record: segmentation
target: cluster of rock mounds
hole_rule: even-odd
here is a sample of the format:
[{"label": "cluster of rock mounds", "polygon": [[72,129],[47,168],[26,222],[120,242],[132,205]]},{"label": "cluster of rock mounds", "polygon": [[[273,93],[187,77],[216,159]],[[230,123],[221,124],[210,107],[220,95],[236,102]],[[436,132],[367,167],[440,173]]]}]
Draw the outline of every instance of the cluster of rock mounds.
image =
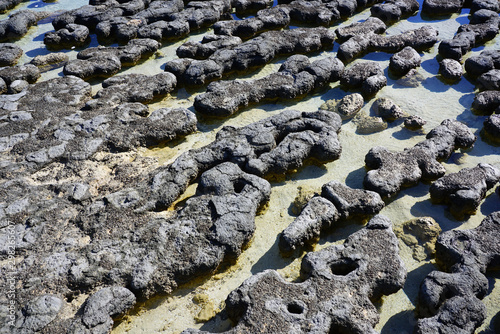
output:
[{"label": "cluster of rock mounds", "polygon": [[283,63],[278,72],[259,79],[247,80],[216,81],[208,85],[206,93],[196,96],[194,106],[197,112],[212,116],[224,117],[232,115],[242,107],[247,107],[250,103],[269,102],[277,100],[292,99],[303,96],[317,88],[323,87],[329,83],[338,80],[343,72],[344,66],[342,62],[336,58],[329,57],[310,62],[308,57],[301,55],[293,55]]},{"label": "cluster of rock mounds", "polygon": [[[392,231],[390,220],[382,216],[374,216],[363,229],[349,236],[342,245],[328,247],[320,251],[308,253],[302,261],[301,271],[302,281],[298,283],[287,282],[275,270],[268,270],[254,275],[248,279],[239,287],[230,293],[226,301],[226,309],[230,319],[237,323],[235,327],[223,333],[240,333],[244,332],[277,333],[308,332],[323,333],[341,332],[346,333],[376,333],[373,327],[379,322],[379,316],[373,302],[382,296],[394,293],[403,287],[406,277],[406,271],[403,263],[398,254],[398,240]],[[205,331],[190,329],[183,334],[209,333]]]},{"label": "cluster of rock mounds", "polygon": [[12,66],[16,64],[18,60],[22,55],[23,51],[20,47],[15,44],[11,43],[0,43],[0,67],[8,66]]},{"label": "cluster of rock mounds", "polygon": [[427,180],[435,180],[444,175],[446,170],[438,161],[448,159],[454,150],[461,148],[471,148],[476,141],[476,137],[470,129],[465,125],[455,120],[447,119],[428,133],[425,140],[415,145],[414,147],[405,149],[403,152],[392,152],[381,146],[377,146],[371,149],[365,157],[366,166],[369,170],[364,180],[364,186],[366,189],[378,192],[382,197],[390,197],[397,193],[401,188],[413,185],[417,183],[422,179]]},{"label": "cluster of rock mounds", "polygon": [[0,69],[0,94],[4,93],[13,94],[20,93],[26,89],[30,83],[34,83],[38,80],[41,75],[40,70],[35,66],[31,64],[27,64],[23,65],[7,66]]},{"label": "cluster of rock mounds", "polygon": [[322,186],[321,195],[313,197],[303,209],[299,216],[280,234],[279,247],[281,252],[288,254],[294,250],[301,247],[310,242],[318,239],[322,230],[332,227],[336,222],[357,216],[364,217],[377,214],[385,205],[378,193],[371,191],[357,189],[353,189],[336,181],[332,181]]},{"label": "cluster of rock mounds", "polygon": [[198,60],[187,58],[176,59],[165,63],[165,70],[175,74],[179,82],[188,85],[201,85],[214,80],[222,78],[223,75],[234,71],[240,71],[247,70],[254,67],[261,67],[280,55],[286,55],[298,53],[307,53],[323,49],[332,45],[335,39],[334,32],[326,28],[321,27],[317,28],[300,28],[289,30],[266,32],[253,39],[237,45],[233,47],[225,47],[217,50],[205,60]]},{"label": "cluster of rock mounds", "polygon": [[440,235],[436,244],[436,260],[443,266],[446,271],[433,271],[425,279],[420,288],[418,307],[420,318],[417,323],[416,333],[421,334],[439,331],[467,333],[473,333],[482,324],[486,317],[486,309],[480,300],[488,293],[489,285],[488,280],[485,275],[489,269],[498,268],[500,261],[500,244],[498,240],[500,236],[500,212],[494,212],[485,218],[478,227],[468,230],[458,230],[448,231]]},{"label": "cluster of rock mounds", "polygon": [[50,14],[47,12],[38,12],[30,10],[21,10],[9,16],[9,18],[0,21],[0,42],[11,41],[18,39],[26,34],[31,26],[35,25],[41,20],[47,17]]}]

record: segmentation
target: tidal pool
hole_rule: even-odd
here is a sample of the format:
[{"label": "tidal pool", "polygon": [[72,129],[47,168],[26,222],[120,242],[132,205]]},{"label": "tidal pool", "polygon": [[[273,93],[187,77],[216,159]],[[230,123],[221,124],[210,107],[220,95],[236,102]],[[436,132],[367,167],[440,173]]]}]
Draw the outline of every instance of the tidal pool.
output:
[{"label": "tidal pool", "polygon": [[[377,61],[384,69],[389,82],[375,97],[366,102],[356,119],[344,121],[339,137],[342,145],[341,159],[322,165],[307,165],[279,180],[271,180],[272,192],[269,205],[256,219],[256,230],[254,238],[235,263],[220,269],[215,275],[182,287],[169,296],[159,296],[139,306],[129,315],[116,324],[113,333],[178,333],[187,328],[201,328],[213,331],[222,331],[231,327],[229,322],[221,312],[205,323],[197,321],[223,310],[227,294],[252,275],[267,269],[275,269],[289,281],[298,280],[301,258],[283,258],[278,250],[277,235],[295,219],[290,208],[301,187],[318,191],[325,182],[336,180],[355,188],[361,188],[365,173],[364,156],[374,146],[381,145],[395,151],[400,151],[424,139],[426,133],[447,118],[457,119],[472,128],[478,138],[474,148],[466,151],[457,151],[444,164],[449,174],[485,162],[500,168],[500,148],[484,142],[480,135],[485,116],[474,115],[470,109],[475,93],[475,85],[464,78],[454,85],[441,81],[438,74],[437,45],[422,54],[422,64],[414,81],[410,82],[392,77],[387,70],[391,54],[381,52],[371,53],[354,62]],[[278,113],[285,109],[295,109],[303,111],[316,111],[326,100],[342,98],[348,93],[340,88],[337,82],[329,87],[297,101],[282,101],[245,108],[234,116],[224,120],[210,120],[199,116],[198,132],[189,135],[181,141],[161,147],[139,150],[141,155],[157,158],[160,164],[168,164],[185,151],[203,146],[214,140],[216,132],[226,125],[243,126]],[[476,227],[485,216],[500,209],[500,199],[492,189],[475,214],[465,221],[456,221],[443,205],[433,205],[429,199],[429,184],[420,183],[414,187],[404,189],[389,201],[381,213],[389,217],[395,227],[414,217],[431,216],[439,223],[443,231],[454,229],[468,229]],[[417,261],[413,259],[410,248],[400,241],[400,252],[408,271],[408,278],[404,288],[397,293],[386,297],[377,305],[381,318],[375,329],[383,333],[412,333],[416,321],[414,312],[420,283],[429,272],[436,269],[432,261]],[[420,116],[428,122],[421,132],[413,132],[404,128],[401,121],[390,123],[384,131],[365,135],[357,133],[357,123],[361,117],[374,116],[372,104],[379,97],[390,97],[407,113]],[[468,9],[445,19],[423,18],[420,13],[390,26],[386,33],[390,35],[425,25],[431,25],[438,30],[440,39],[452,38],[460,24],[468,23]],[[132,73],[156,74],[162,71],[166,61],[177,58],[175,49],[186,41],[200,41],[204,34],[213,32],[209,30],[194,33],[184,40],[163,45],[156,55],[136,66],[122,70],[118,75]],[[43,43],[43,34],[54,29],[47,18],[16,43],[26,51],[18,63],[26,63],[36,55],[48,53]],[[495,333],[490,326],[492,319],[500,310],[500,274],[496,272],[489,275],[490,291],[483,301],[487,308],[488,317],[477,333]],[[194,96],[205,91],[204,87],[195,91],[182,88],[160,101],[149,105],[150,111],[163,107],[181,106],[192,109]],[[323,234],[315,250],[332,245],[342,243],[347,236],[363,227],[363,221],[351,221]],[[88,2],[81,0],[60,0],[54,3],[38,1],[26,2],[15,8],[53,11],[80,7]],[[258,78],[277,71],[284,58],[279,58],[261,69],[245,74],[242,78]],[[493,40],[472,50],[465,58],[487,49],[499,49],[500,36]],[[367,9],[330,29],[368,18],[371,12]],[[312,59],[335,55],[339,45],[335,43],[333,49],[310,55]],[[43,74],[39,81],[62,75],[62,67]],[[190,185],[184,197],[194,194],[195,185]],[[66,50],[71,60],[75,58],[78,50]],[[101,86],[96,81],[93,85],[94,94]],[[96,36],[92,36],[92,45],[97,45]]]}]

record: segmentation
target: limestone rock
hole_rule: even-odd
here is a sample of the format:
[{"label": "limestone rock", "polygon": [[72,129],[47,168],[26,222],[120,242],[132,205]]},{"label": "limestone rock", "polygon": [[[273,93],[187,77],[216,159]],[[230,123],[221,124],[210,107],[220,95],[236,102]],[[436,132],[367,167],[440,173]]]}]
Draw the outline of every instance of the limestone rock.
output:
[{"label": "limestone rock", "polygon": [[463,75],[463,69],[461,64],[457,61],[453,59],[443,59],[440,63],[439,72],[443,78],[447,80],[454,81],[460,80],[460,79]]},{"label": "limestone rock", "polygon": [[419,116],[415,115],[413,115],[406,118],[404,124],[405,128],[414,131],[421,129],[427,122]]},{"label": "limestone rock", "polygon": [[394,73],[398,75],[403,75],[412,69],[419,67],[421,62],[421,58],[417,51],[411,47],[405,47],[400,51],[396,53],[392,56],[390,60],[389,69]]},{"label": "limestone rock", "polygon": [[424,261],[434,256],[435,250],[435,244],[441,231],[439,224],[431,217],[422,217],[420,218],[412,219],[395,228],[394,229],[395,234],[409,247],[413,250],[413,258],[418,261]]},{"label": "limestone rock", "polygon": [[392,100],[388,98],[380,98],[375,101],[375,103],[377,114],[385,120],[391,122],[401,118],[405,117],[406,113],[402,111],[402,109]]},{"label": "limestone rock", "polygon": [[69,24],[64,28],[58,30],[54,32],[49,32],[45,34],[44,41],[48,48],[53,49],[70,49],[73,47],[82,47],[90,42],[89,30],[86,26],[75,24]]},{"label": "limestone rock", "polygon": [[22,55],[23,54],[23,50],[18,46],[12,43],[0,43],[0,67],[7,66],[12,66],[16,64],[18,60]]}]

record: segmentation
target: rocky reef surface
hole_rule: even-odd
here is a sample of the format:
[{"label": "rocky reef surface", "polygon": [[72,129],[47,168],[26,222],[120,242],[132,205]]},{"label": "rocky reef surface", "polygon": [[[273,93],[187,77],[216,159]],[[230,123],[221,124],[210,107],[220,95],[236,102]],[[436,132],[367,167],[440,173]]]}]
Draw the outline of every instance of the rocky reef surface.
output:
[{"label": "rocky reef surface", "polygon": [[498,249],[500,176],[500,101],[499,2],[488,0],[278,0],[221,0],[199,1],[163,0],[94,0],[24,1],[0,0],[0,225],[0,333],[238,333],[242,332],[295,333],[410,333],[499,331]]}]

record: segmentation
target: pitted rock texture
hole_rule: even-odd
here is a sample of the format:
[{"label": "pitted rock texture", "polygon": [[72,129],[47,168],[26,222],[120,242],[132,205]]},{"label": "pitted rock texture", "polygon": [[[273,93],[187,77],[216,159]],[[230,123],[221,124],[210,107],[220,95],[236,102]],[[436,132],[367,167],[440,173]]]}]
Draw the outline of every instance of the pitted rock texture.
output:
[{"label": "pitted rock texture", "polygon": [[[308,253],[302,261],[301,274],[303,281],[299,283],[286,282],[275,270],[268,270],[251,277],[229,295],[226,301],[226,309],[231,320],[238,323],[235,327],[223,333],[286,333],[303,332],[326,333],[338,332],[347,333],[377,333],[373,328],[380,318],[372,302],[382,296],[394,293],[403,287],[406,277],[406,271],[398,253],[398,241],[391,229],[391,223],[386,217],[376,216],[361,230],[348,237],[343,245],[329,247],[320,251]],[[204,331],[189,329],[182,334],[209,333]]]},{"label": "pitted rock texture", "polygon": [[176,51],[177,56],[180,58],[206,59],[210,56],[215,52],[220,49],[237,46],[242,43],[241,38],[235,36],[213,35],[205,35],[200,43],[192,42],[187,42],[181,45]]},{"label": "pitted rock texture", "polygon": [[269,7],[273,4],[273,0],[232,0],[231,5],[235,10],[238,14],[242,14],[251,13]]},{"label": "pitted rock texture", "polygon": [[[288,58],[278,72],[256,80],[245,80],[219,81],[211,83],[207,88],[207,92],[196,96],[194,103],[196,111],[211,116],[226,117],[235,113],[241,108],[253,103],[268,102],[285,99],[293,99],[304,95],[331,82],[339,80],[344,67],[343,63],[336,58],[329,57],[317,60],[310,63],[307,57],[298,55]],[[297,58],[303,60],[299,69],[296,64]]]},{"label": "pitted rock texture", "polygon": [[345,70],[340,79],[341,84],[349,89],[360,89],[361,93],[366,96],[371,96],[375,94],[387,84],[387,79],[382,69],[378,63],[371,61],[366,62],[359,62],[352,65]]},{"label": "pitted rock texture", "polygon": [[489,116],[484,122],[483,124],[483,131],[487,138],[489,140],[494,143],[499,144],[500,144],[500,115],[497,114]]},{"label": "pitted rock texture", "polygon": [[168,207],[183,193],[189,184],[205,170],[221,162],[230,161],[238,164],[247,172],[260,176],[273,175],[281,175],[290,170],[301,167],[306,158],[313,157],[322,163],[339,159],[341,148],[337,135],[340,130],[341,122],[340,117],[333,113],[322,111],[308,113],[292,110],[287,110],[279,114],[241,128],[225,127],[218,133],[215,141],[205,147],[189,151],[183,154],[170,165],[159,170],[152,181],[150,190],[156,193],[154,207]]},{"label": "pitted rock texture", "polygon": [[255,38],[239,45],[218,50],[205,60],[190,60],[186,59],[174,60],[166,63],[165,67],[165,71],[169,71],[175,74],[179,82],[188,85],[201,85],[214,80],[222,78],[224,74],[235,71],[240,71],[263,66],[272,60],[276,57],[296,53],[307,53],[327,48],[333,44],[334,40],[334,32],[328,29],[320,27],[321,28],[299,28],[290,30],[266,32]]},{"label": "pitted rock texture", "polygon": [[464,71],[462,67],[462,64],[456,60],[452,59],[443,59],[440,63],[439,72],[441,75],[445,80],[454,81],[460,80],[464,73]]},{"label": "pitted rock texture", "polygon": [[40,78],[40,73],[39,69],[35,66],[30,64],[24,65],[18,65],[9,67],[5,67],[0,69],[0,77],[4,80],[7,85],[9,85],[16,80],[24,80],[30,83],[34,83]]},{"label": "pitted rock texture", "polygon": [[414,14],[418,11],[420,6],[417,0],[388,0],[381,4],[376,4],[371,8],[371,12],[372,16],[376,17],[387,23],[393,23],[400,20],[401,18],[410,16]]},{"label": "pitted rock texture", "polygon": [[321,195],[312,198],[304,208],[300,214],[280,235],[279,243],[280,251],[287,254],[298,248],[319,238],[321,231],[334,225],[337,221],[358,216],[359,217],[364,217],[377,214],[385,205],[380,196],[375,192],[357,189],[353,189],[336,181],[332,181],[323,185]]},{"label": "pitted rock texture", "polygon": [[426,260],[434,256],[435,252],[435,244],[440,233],[442,231],[438,223],[431,217],[420,217],[408,221],[399,226],[394,228],[395,233],[406,245],[412,249],[413,253],[412,255],[415,260],[420,261]]},{"label": "pitted rock texture", "polygon": [[23,51],[20,47],[15,44],[11,43],[0,43],[0,67],[7,66],[12,66],[16,64],[18,60],[22,55]]},{"label": "pitted rock texture", "polygon": [[365,20],[360,22],[355,22],[349,25],[337,28],[335,31],[340,44],[355,36],[365,35],[372,33],[380,34],[384,32],[387,28],[386,24],[380,19],[372,16]]},{"label": "pitted rock texture", "polygon": [[371,33],[356,35],[340,45],[338,53],[338,57],[345,62],[349,62],[369,52],[374,52],[378,51],[391,53],[395,53],[403,49],[408,46],[413,48],[417,51],[423,51],[432,47],[438,40],[438,31],[434,28],[430,26],[424,26],[417,29],[405,31],[400,34],[388,36]]},{"label": "pitted rock texture", "polygon": [[443,40],[439,45],[439,54],[444,58],[449,58],[459,60],[474,47],[476,47],[494,38],[499,33],[500,18],[496,14],[494,17],[486,18],[486,21],[480,21],[473,24],[472,18],[470,24],[464,24],[459,27],[455,36],[451,39]]},{"label": "pitted rock texture", "polygon": [[415,131],[423,128],[423,126],[427,123],[424,119],[419,116],[415,115],[414,115],[407,117],[404,122],[405,129],[406,128],[410,130]]},{"label": "pitted rock texture", "polygon": [[411,47],[407,46],[400,51],[394,54],[390,59],[389,68],[394,74],[399,75],[404,75],[412,69],[419,67],[421,63],[421,58],[417,51]]},{"label": "pitted rock texture", "polygon": [[430,16],[435,15],[437,16],[442,15],[447,15],[455,13],[460,11],[464,5],[465,1],[463,0],[424,0],[422,8],[422,12]]},{"label": "pitted rock texture", "polygon": [[488,280],[484,275],[489,268],[498,268],[500,261],[500,244],[498,240],[500,236],[500,212],[494,212],[485,218],[478,227],[468,230],[454,230],[443,233],[438,239],[436,245],[436,258],[448,272],[433,271],[426,278],[422,284],[419,295],[419,311],[422,318],[418,320],[416,332],[420,334],[438,331],[453,331],[459,333],[473,333],[482,323],[486,317],[486,309],[480,300],[485,296],[488,291],[489,285]]},{"label": "pitted rock texture", "polygon": [[21,10],[9,16],[9,18],[0,21],[0,42],[11,41],[18,39],[25,35],[30,27],[37,24],[40,20],[48,16],[50,14],[47,12],[37,12],[30,10]]},{"label": "pitted rock texture", "polygon": [[364,100],[362,95],[358,93],[352,93],[354,94],[349,94],[343,97],[340,101],[334,100],[329,100],[322,104],[320,108],[326,110],[337,112],[344,121],[353,117],[360,111],[364,104]]},{"label": "pitted rock texture", "polygon": [[75,24],[68,24],[67,26],[54,32],[50,32],[46,33],[44,38],[44,42],[47,47],[51,49],[64,49],[62,48],[70,49],[73,47],[82,47],[90,42],[89,30],[86,26]]},{"label": "pitted rock texture", "polygon": [[434,180],[444,175],[446,170],[438,161],[448,159],[454,150],[461,148],[471,148],[474,144],[476,138],[472,131],[465,125],[455,120],[447,119],[427,134],[427,139],[415,145],[414,147],[405,149],[403,152],[391,152],[384,147],[378,146],[371,149],[365,157],[366,166],[369,170],[364,180],[364,188],[377,192],[384,197],[390,197],[397,193],[402,187],[406,187],[414,185],[422,179],[427,180]]},{"label": "pitted rock texture", "polygon": [[487,90],[476,94],[473,102],[472,107],[475,111],[481,114],[485,114],[487,115],[500,112],[500,91],[496,90]]},{"label": "pitted rock texture", "polygon": [[147,58],[157,51],[161,44],[156,41],[151,39],[136,39],[129,42],[126,46],[114,47],[103,47],[101,46],[80,51],[77,56],[78,59],[70,60],[64,67],[63,71],[65,75],[72,75],[84,79],[92,78],[97,76],[102,77],[108,77],[115,74],[124,66],[133,66],[143,58]]},{"label": "pitted rock texture", "polygon": [[175,76],[170,73],[160,73],[150,76],[142,74],[130,74],[117,76],[107,79],[102,82],[102,89],[98,91],[94,98],[86,103],[86,108],[93,109],[97,109],[106,106],[116,106],[124,102],[136,102],[147,103],[151,102],[156,98],[164,96],[175,89],[177,82]]},{"label": "pitted rock texture", "polygon": [[375,109],[378,115],[384,119],[385,121],[392,122],[398,119],[405,117],[407,114],[403,111],[399,105],[398,105],[392,100],[388,98],[379,98],[374,102]]},{"label": "pitted rock texture", "polygon": [[47,71],[51,69],[64,66],[70,57],[66,53],[60,52],[58,53],[50,53],[46,55],[38,55],[33,58],[30,62],[30,64],[37,66],[41,72]]},{"label": "pitted rock texture", "polygon": [[474,55],[470,57],[466,60],[464,65],[466,70],[467,74],[474,78],[479,76],[491,70],[496,69],[500,69],[500,50],[485,50],[478,55]]},{"label": "pitted rock texture", "polygon": [[500,179],[500,170],[491,165],[482,163],[472,168],[465,168],[456,173],[449,174],[439,179],[431,185],[430,190],[431,200],[435,203],[443,203],[449,205],[450,211],[454,217],[460,220],[464,219],[466,215],[471,215],[475,213],[481,202],[485,198],[487,191],[493,187]]}]

